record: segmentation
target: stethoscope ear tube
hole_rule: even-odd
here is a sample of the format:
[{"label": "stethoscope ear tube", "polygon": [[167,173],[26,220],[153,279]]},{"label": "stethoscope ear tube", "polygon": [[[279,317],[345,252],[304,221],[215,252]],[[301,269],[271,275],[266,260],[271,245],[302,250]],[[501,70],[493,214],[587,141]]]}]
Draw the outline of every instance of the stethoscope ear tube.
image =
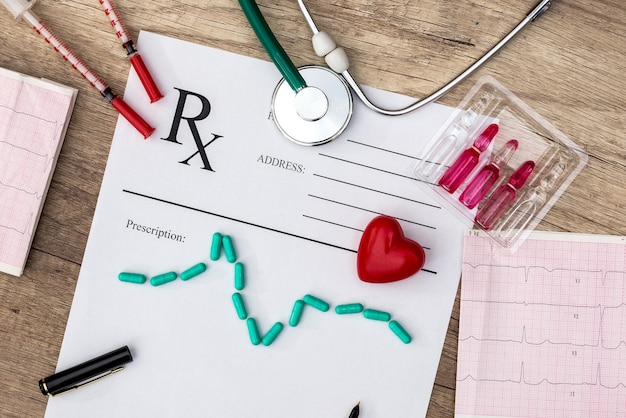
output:
[{"label": "stethoscope ear tube", "polygon": [[[353,90],[361,101],[370,109],[378,113],[390,116],[395,116],[407,114],[435,101],[440,98],[464,80],[494,55],[503,47],[525,27],[530,23],[536,20],[551,6],[552,0],[540,0],[521,22],[486,53],[456,77],[433,93],[424,98],[413,103],[403,108],[395,109],[387,109],[374,104],[365,94],[359,85],[354,79],[348,69],[341,72],[343,77]],[[298,4],[314,36],[320,33],[310,12],[304,3],[304,0],[298,0]]]}]

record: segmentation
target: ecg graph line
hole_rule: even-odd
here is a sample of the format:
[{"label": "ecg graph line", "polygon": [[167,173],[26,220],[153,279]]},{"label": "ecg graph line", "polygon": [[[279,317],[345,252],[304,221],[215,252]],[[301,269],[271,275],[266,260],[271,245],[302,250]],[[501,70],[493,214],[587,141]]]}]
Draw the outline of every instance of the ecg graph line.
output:
[{"label": "ecg graph line", "polygon": [[0,181],[0,185],[4,187],[16,190],[24,193],[34,197],[35,199],[40,200],[42,199],[43,195],[44,194],[37,191],[31,191],[18,187],[9,184],[5,184],[1,179]]},{"label": "ecg graph line", "polygon": [[[543,266],[512,266],[504,265],[482,264],[478,264],[474,265],[467,262],[463,262],[463,266],[468,266],[476,270],[482,267],[489,268],[496,268],[501,269],[508,268],[516,270],[520,269],[525,270],[524,276],[525,278],[524,282],[527,283],[531,275],[531,271],[536,269],[538,270],[542,270],[548,273],[562,272],[577,273],[602,274],[603,270],[570,269],[564,268],[555,268],[551,269]],[[606,271],[603,275],[602,283],[604,286],[607,274],[612,273],[622,273],[626,274],[626,272],[614,271]]]},{"label": "ecg graph line", "polygon": [[613,389],[626,388],[625,384],[621,382],[613,386],[607,385],[602,383],[601,372],[601,366],[599,362],[597,365],[594,380],[590,382],[553,382],[546,378],[541,379],[537,382],[531,382],[525,379],[524,367],[525,363],[522,361],[520,364],[520,368],[519,379],[491,379],[487,378],[483,379],[476,378],[470,374],[468,374],[462,378],[457,378],[457,382],[463,382],[470,380],[477,382],[511,383],[522,384],[533,386],[539,386],[543,384],[547,384],[555,386],[600,386],[609,389]]},{"label": "ecg graph line", "polygon": [[[45,174],[49,169],[50,163],[52,159],[49,153],[39,153],[28,148],[13,144],[7,141],[0,140],[0,142],[10,147],[18,149],[18,150],[27,152],[27,153],[35,155],[42,158],[46,160],[44,166],[46,167],[43,171]],[[59,130],[55,127],[54,132],[55,130],[55,140],[57,136],[56,132]]]},{"label": "ecg graph line", "polygon": [[32,229],[33,217],[34,219],[35,213],[31,212],[29,216],[28,221],[26,225],[23,230],[21,230],[17,228],[12,225],[0,224],[0,228],[2,228],[8,230],[12,230],[18,233],[18,234],[32,236],[32,232],[30,232]]},{"label": "ecg graph line", "polygon": [[469,335],[463,338],[459,337],[458,341],[463,342],[473,340],[479,342],[494,342],[511,343],[526,344],[534,346],[540,346],[546,344],[579,347],[592,347],[601,348],[605,350],[618,350],[622,345],[626,348],[626,340],[621,339],[616,345],[612,346],[605,344],[603,336],[604,335],[602,327],[602,320],[601,318],[599,328],[597,331],[597,336],[593,344],[568,342],[559,342],[551,340],[550,338],[535,342],[528,340],[527,336],[527,326],[523,325],[521,335],[519,339],[480,338],[473,335]]},{"label": "ecg graph line", "polygon": [[[32,149],[9,141],[5,139],[6,132],[0,134],[0,143],[4,144],[16,150],[19,150],[43,159],[44,161],[41,172],[43,174],[48,173],[52,168],[54,161],[54,156],[49,153],[42,153]],[[53,133],[45,137],[47,149],[56,149],[60,140],[60,133],[64,127],[64,123],[61,123],[57,120],[51,121],[38,117],[34,115],[21,112],[16,112],[16,113],[28,116],[28,117],[51,124],[51,126]],[[6,151],[2,154],[11,156],[12,152],[10,151]],[[35,121],[33,125],[38,124]],[[29,136],[34,135],[29,133]],[[0,105],[0,107],[6,107],[1,105]]]},{"label": "ecg graph line", "polygon": [[46,160],[50,158],[48,153],[43,154],[35,152],[28,148],[16,145],[4,140],[0,139],[0,143],[3,143],[14,148],[25,151],[40,157],[46,158]]},{"label": "ecg graph line", "polygon": [[56,120],[48,120],[44,118],[30,113],[18,111],[13,108],[10,107],[5,105],[0,105],[0,108],[3,108],[8,110],[16,114],[22,115],[34,118],[47,123],[53,124],[57,124],[59,122]]},{"label": "ecg graph line", "polygon": [[[461,301],[469,303],[479,303],[487,305],[494,305],[499,310],[508,310],[507,306],[528,308],[543,307],[572,310],[581,309],[592,309],[598,311],[593,313],[593,322],[598,316],[597,327],[594,331],[596,336],[594,344],[566,342],[555,342],[548,338],[538,342],[529,341],[526,337],[528,326],[525,320],[522,327],[522,333],[519,340],[490,338],[483,339],[470,335],[466,337],[460,337],[459,341],[473,339],[477,341],[510,342],[524,343],[532,345],[539,345],[547,343],[558,345],[568,345],[583,347],[600,347],[606,349],[617,349],[622,345],[626,346],[626,339],[621,338],[617,345],[606,345],[605,331],[612,328],[606,325],[606,311],[626,309],[626,303],[609,306],[604,306],[600,303],[588,305],[561,303],[547,303],[520,301],[466,298],[462,296]],[[623,274],[626,278],[626,271],[613,270],[609,271],[559,268],[548,268],[541,266],[512,266],[488,264],[474,264],[463,262],[464,266],[476,270],[480,268],[524,270],[524,284],[528,283],[532,270],[542,270],[549,273],[562,272],[562,277],[567,277],[571,273],[588,273],[592,275],[599,275],[599,282],[597,277],[589,277],[575,276],[576,278],[594,281],[594,287],[600,285],[605,286],[608,281],[607,278],[609,274]],[[622,285],[622,295],[624,291],[624,285]],[[539,280],[545,280],[542,276]]]}]

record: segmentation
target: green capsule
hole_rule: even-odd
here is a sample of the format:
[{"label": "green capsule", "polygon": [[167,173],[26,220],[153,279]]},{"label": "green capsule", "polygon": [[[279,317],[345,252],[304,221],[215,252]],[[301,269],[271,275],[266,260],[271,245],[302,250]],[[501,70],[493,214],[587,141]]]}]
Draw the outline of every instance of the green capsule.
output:
[{"label": "green capsule", "polygon": [[122,272],[118,274],[118,278],[120,281],[138,284],[142,284],[146,282],[147,279],[145,275],[136,273],[124,272]]},{"label": "green capsule", "polygon": [[389,313],[372,309],[365,309],[363,312],[365,318],[373,320],[383,321],[387,322],[391,319],[391,315]]},{"label": "green capsule", "polygon": [[215,234],[214,232],[212,239],[212,243],[210,252],[210,256],[211,260],[216,261],[220,258],[222,247],[222,234],[218,232],[216,232]]},{"label": "green capsule", "polygon": [[247,326],[251,342],[254,346],[260,344],[261,340],[261,339],[256,322],[257,321],[253,318],[248,318],[247,321]]},{"label": "green capsule", "polygon": [[243,290],[245,286],[244,264],[238,262],[238,263],[235,264],[234,269],[234,287],[238,290]]},{"label": "green capsule", "polygon": [[360,303],[352,303],[348,304],[339,305],[335,308],[335,312],[338,314],[350,314],[359,313],[363,312],[364,306]]},{"label": "green capsule", "polygon": [[182,272],[180,276],[181,280],[185,281],[190,279],[206,271],[207,265],[201,262],[197,264]]},{"label": "green capsule", "polygon": [[267,346],[271,345],[283,329],[283,324],[280,322],[276,322],[262,339],[262,341],[263,345]]},{"label": "green capsule", "polygon": [[150,284],[153,286],[159,286],[170,282],[175,280],[177,277],[177,273],[173,272],[169,272],[159,275],[155,276],[150,279]]},{"label": "green capsule", "polygon": [[225,234],[222,238],[222,246],[223,246],[226,258],[229,263],[234,263],[237,259],[236,253],[233,242],[231,237]]},{"label": "green capsule", "polygon": [[325,312],[329,310],[329,304],[326,302],[318,298],[308,294],[306,295],[305,295],[303,299],[304,303],[317,309],[323,312]]},{"label": "green capsule", "polygon": [[302,315],[305,303],[301,300],[297,300],[294,304],[289,321],[289,325],[293,327],[297,326],[298,325]]},{"label": "green capsule", "polygon": [[400,340],[406,344],[410,343],[412,339],[410,335],[408,333],[397,321],[393,320],[389,322],[389,327],[393,332]]},{"label": "green capsule", "polygon": [[235,291],[232,296],[233,303],[235,307],[238,317],[243,320],[247,318],[247,312],[242,295],[240,293],[236,292]]}]

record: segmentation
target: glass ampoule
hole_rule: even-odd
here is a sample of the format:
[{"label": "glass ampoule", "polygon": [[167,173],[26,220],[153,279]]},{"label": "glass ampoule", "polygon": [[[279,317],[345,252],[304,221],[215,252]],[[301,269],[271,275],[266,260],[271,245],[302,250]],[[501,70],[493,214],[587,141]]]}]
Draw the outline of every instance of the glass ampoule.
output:
[{"label": "glass ampoule", "polygon": [[559,160],[551,169],[539,182],[537,185],[527,190],[521,197],[519,202],[505,219],[497,225],[496,233],[500,240],[509,245],[516,240],[521,232],[524,231],[530,222],[544,205],[553,191],[557,188],[561,180],[567,169],[567,163],[563,160]]},{"label": "glass ampoule", "polygon": [[442,188],[450,193],[454,193],[465,180],[478,164],[482,152],[487,149],[499,130],[498,124],[491,124],[475,139],[471,147],[464,150],[446,171],[438,182]]},{"label": "glass ampoule", "polygon": [[486,94],[480,98],[468,109],[459,115],[459,117],[447,128],[434,145],[427,153],[421,163],[417,168],[418,174],[425,179],[434,183],[440,177],[442,172],[449,164],[462,148],[466,146],[469,133],[471,128],[493,99]]},{"label": "glass ampoule", "polygon": [[491,161],[478,172],[466,187],[463,192],[459,197],[459,201],[465,206],[472,210],[482,200],[498,179],[500,175],[501,167],[507,163],[518,147],[518,141],[513,139],[507,142],[494,156]]},{"label": "glass ampoule", "polygon": [[507,209],[515,199],[517,190],[521,189],[534,169],[535,163],[529,160],[525,162],[512,174],[507,183],[499,187],[493,194],[488,201],[478,212],[475,218],[476,223],[486,230],[490,230],[494,224]]}]

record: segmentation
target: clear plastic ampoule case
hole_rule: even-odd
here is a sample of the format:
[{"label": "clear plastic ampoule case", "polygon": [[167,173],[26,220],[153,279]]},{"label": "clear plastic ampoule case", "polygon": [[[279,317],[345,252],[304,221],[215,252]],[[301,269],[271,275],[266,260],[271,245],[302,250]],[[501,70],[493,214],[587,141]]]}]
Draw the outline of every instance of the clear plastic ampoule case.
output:
[{"label": "clear plastic ampoule case", "polygon": [[412,169],[412,174],[420,184],[435,190],[443,205],[456,215],[472,220],[477,227],[485,231],[502,246],[514,252],[546,214],[586,164],[588,157],[575,143],[490,76],[485,76],[478,81],[458,106],[456,110],[425,147],[420,160]]}]

